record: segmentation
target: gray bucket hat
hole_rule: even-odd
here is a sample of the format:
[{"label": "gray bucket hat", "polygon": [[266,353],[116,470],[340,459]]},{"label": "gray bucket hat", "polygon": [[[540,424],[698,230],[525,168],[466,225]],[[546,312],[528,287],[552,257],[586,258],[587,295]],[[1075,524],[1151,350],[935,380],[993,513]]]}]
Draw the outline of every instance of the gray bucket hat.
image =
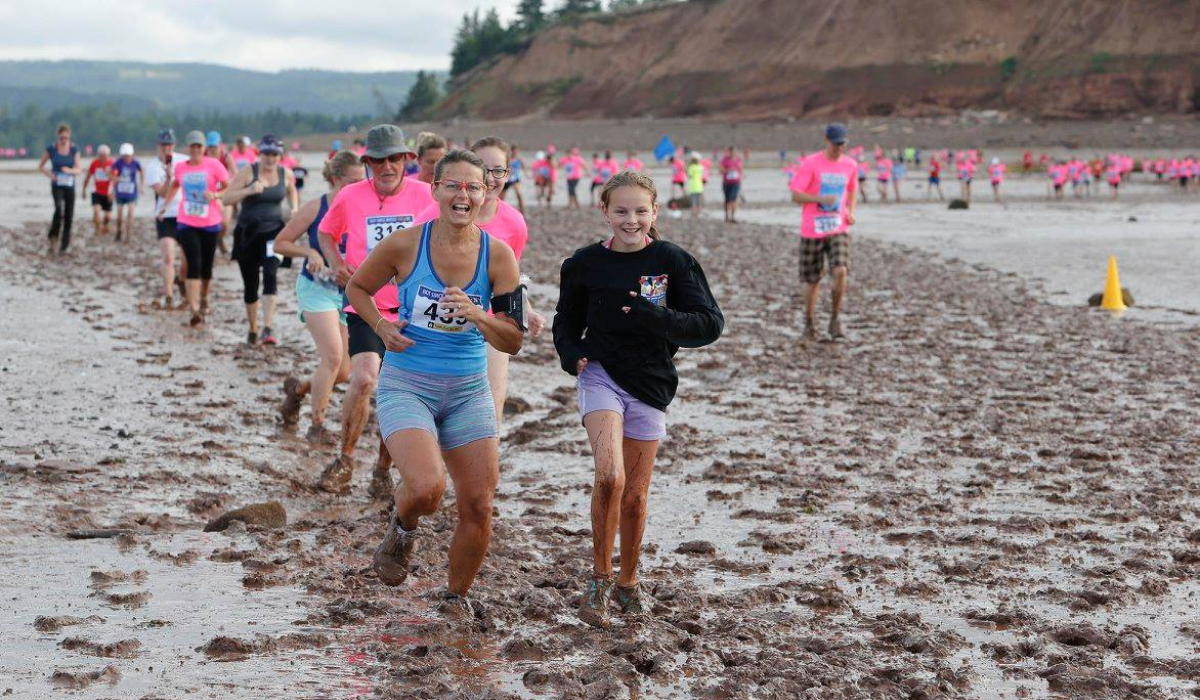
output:
[{"label": "gray bucket hat", "polygon": [[407,153],[415,156],[416,154],[407,144],[403,131],[397,126],[390,124],[381,124],[370,129],[366,136],[366,148],[365,157],[380,159],[399,153]]}]

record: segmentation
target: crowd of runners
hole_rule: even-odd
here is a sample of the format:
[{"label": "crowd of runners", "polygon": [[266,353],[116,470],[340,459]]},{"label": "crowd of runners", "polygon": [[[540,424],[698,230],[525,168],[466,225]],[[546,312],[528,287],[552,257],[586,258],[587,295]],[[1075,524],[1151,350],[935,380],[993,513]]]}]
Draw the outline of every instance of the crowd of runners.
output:
[{"label": "crowd of runners", "polygon": [[[373,569],[385,585],[405,582],[424,518],[437,512],[449,481],[455,489],[458,522],[449,553],[446,599],[462,605],[489,547],[509,358],[548,324],[531,299],[519,265],[530,240],[521,185],[532,178],[536,205],[551,206],[559,179],[565,182],[567,207],[582,210],[582,181],[600,241],[577,250],[563,262],[551,334],[563,370],[576,377],[580,418],[595,457],[592,497],[593,577],[585,584],[579,614],[588,624],[607,626],[613,606],[630,615],[647,613],[636,577],[650,478],[678,381],[673,358],[679,350],[716,343],[725,323],[698,259],[660,234],[659,224],[668,209],[701,214],[709,177],[720,176],[725,221],[735,224],[750,154],[731,146],[706,156],[684,147],[668,155],[670,190],[662,196],[638,155],[545,146],[527,162],[516,146],[492,136],[461,144],[427,131],[409,140],[398,126],[382,123],[346,150],[336,141],[319,171],[329,190],[313,200],[301,200],[308,172],[278,136],[240,137],[229,148],[217,132],[187,131],[181,142],[170,127],[157,133],[157,152],[142,165],[130,143],[120,145],[115,159],[104,145],[85,169],[68,125],[61,125],[38,166],[50,180],[54,208],[48,254],[68,252],[78,176],[92,204],[96,236],[131,240],[139,195],[152,194],[162,288],[157,308],[187,311],[185,325],[200,329],[208,323],[216,251],[229,252],[241,275],[249,345],[272,345],[281,267],[300,259],[294,291],[301,320],[313,339],[315,367],[310,375],[284,381],[281,421],[297,426],[306,401],[310,407],[306,437],[316,450],[329,449],[328,461],[314,486],[331,494],[348,495],[358,466],[355,456],[375,403],[380,441],[369,440],[373,463],[368,495],[393,504],[384,537],[374,552]],[[955,173],[966,201],[977,170],[985,172],[997,202],[1010,165],[973,150],[867,149],[851,145],[848,128],[835,122],[823,129],[824,148],[785,165],[792,201],[800,207],[799,269],[803,284],[804,339],[816,340],[819,291],[827,273],[831,289],[828,339],[844,338],[840,313],[846,295],[856,208],[874,196],[899,203],[909,170],[929,172],[927,197],[942,196],[941,170]],[[1134,160],[1123,155],[1060,161],[1027,152],[1014,168],[1025,176],[1044,168],[1052,196],[1089,196],[1092,182],[1106,181],[1114,193],[1133,173],[1195,189],[1200,163],[1191,158]],[[327,427],[331,395],[344,382],[338,432]],[[620,572],[611,562],[620,533]]]}]

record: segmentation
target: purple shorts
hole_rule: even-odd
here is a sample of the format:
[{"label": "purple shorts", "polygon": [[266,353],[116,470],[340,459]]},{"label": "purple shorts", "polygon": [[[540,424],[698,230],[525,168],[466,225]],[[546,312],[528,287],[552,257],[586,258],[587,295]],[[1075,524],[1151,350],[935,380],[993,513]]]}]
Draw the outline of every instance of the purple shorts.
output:
[{"label": "purple shorts", "polygon": [[579,410],[582,418],[592,412],[606,410],[615,412],[623,416],[623,437],[632,439],[647,441],[661,440],[666,434],[666,413],[639,400],[617,385],[598,362],[589,362],[577,380]]}]

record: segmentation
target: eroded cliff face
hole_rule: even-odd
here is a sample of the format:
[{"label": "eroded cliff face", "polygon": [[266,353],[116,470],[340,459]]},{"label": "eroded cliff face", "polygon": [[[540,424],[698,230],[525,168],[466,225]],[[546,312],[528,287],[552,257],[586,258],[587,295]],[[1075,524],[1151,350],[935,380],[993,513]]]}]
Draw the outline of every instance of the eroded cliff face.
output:
[{"label": "eroded cliff face", "polygon": [[832,114],[913,116],[956,112],[963,109],[997,108],[1046,117],[1094,117],[1134,112],[1191,113],[1200,108],[1200,2],[1193,0],[696,0],[556,27],[540,35],[520,55],[508,56],[460,77],[441,114],[496,118],[542,115],[561,118],[706,116],[731,119],[761,119]]}]

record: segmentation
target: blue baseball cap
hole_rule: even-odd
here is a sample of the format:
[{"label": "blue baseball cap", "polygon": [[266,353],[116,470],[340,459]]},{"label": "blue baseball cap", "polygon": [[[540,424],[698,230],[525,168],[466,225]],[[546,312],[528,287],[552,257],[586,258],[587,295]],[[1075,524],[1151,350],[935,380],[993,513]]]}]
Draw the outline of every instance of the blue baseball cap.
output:
[{"label": "blue baseball cap", "polygon": [[159,132],[157,142],[162,145],[172,145],[176,143],[176,138],[173,129],[169,128],[162,128]]},{"label": "blue baseball cap", "polygon": [[339,138],[339,140],[334,140],[332,143],[332,149],[335,150],[340,150],[342,146],[342,142]]},{"label": "blue baseball cap", "polygon": [[848,131],[845,125],[840,123],[830,123],[825,130],[825,136],[827,140],[837,145],[845,144],[848,140]]},{"label": "blue baseball cap", "polygon": [[284,150],[281,140],[273,135],[268,134],[263,136],[258,145],[258,149],[261,154],[274,154],[281,155]]},{"label": "blue baseball cap", "polygon": [[219,132],[215,131],[208,131],[206,137],[206,145],[209,147],[215,147],[220,145],[221,141],[221,136]]}]

